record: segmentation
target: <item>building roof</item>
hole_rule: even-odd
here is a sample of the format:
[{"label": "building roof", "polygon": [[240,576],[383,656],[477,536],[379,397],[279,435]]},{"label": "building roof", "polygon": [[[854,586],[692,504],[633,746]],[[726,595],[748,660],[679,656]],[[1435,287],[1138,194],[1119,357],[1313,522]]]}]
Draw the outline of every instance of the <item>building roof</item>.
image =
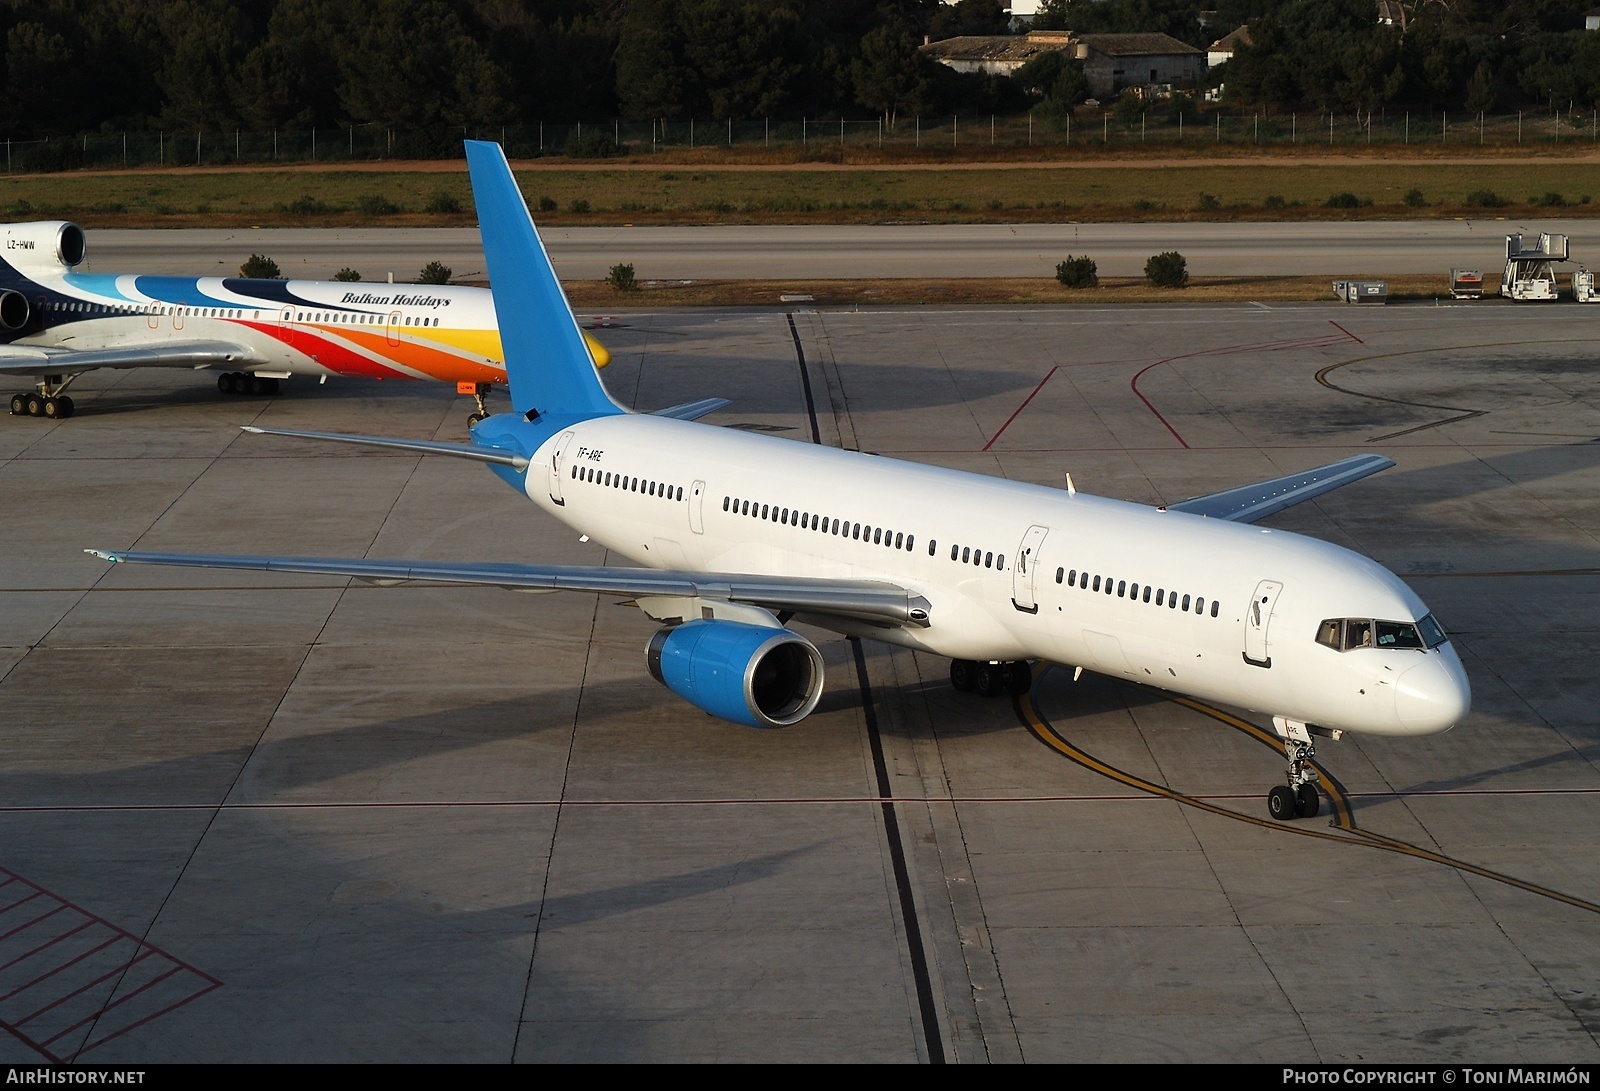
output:
[{"label": "building roof", "polygon": [[1253,44],[1248,25],[1242,25],[1222,38],[1212,43],[1209,49],[1214,52],[1232,52],[1241,46],[1248,46]]},{"label": "building roof", "polygon": [[1107,56],[1172,55],[1198,55],[1205,52],[1164,33],[1127,33],[1123,34],[1089,34],[1080,36],[1077,41],[1086,47]]},{"label": "building roof", "polygon": [[1029,36],[959,36],[923,45],[919,50],[936,60],[977,62],[981,61],[1023,63],[1043,53],[1060,51],[1070,44],[1066,37]]}]

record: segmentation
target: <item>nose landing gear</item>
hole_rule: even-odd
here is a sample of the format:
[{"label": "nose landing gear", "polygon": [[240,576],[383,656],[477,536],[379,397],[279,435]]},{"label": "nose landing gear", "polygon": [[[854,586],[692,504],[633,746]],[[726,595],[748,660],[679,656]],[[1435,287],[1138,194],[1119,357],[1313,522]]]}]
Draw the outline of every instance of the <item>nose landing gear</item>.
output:
[{"label": "nose landing gear", "polygon": [[469,428],[485,419],[490,415],[486,402],[487,397],[491,389],[491,384],[486,382],[472,383],[458,383],[458,392],[470,394],[476,400],[476,411],[468,417]]},{"label": "nose landing gear", "polygon": [[[1320,810],[1320,796],[1316,787],[1318,774],[1313,762],[1315,751],[1310,725],[1275,715],[1273,722],[1274,729],[1282,740],[1289,765],[1286,784],[1272,788],[1267,799],[1269,813],[1273,818],[1282,821],[1316,817]],[[1337,739],[1340,733],[1317,729],[1321,733]]]}]

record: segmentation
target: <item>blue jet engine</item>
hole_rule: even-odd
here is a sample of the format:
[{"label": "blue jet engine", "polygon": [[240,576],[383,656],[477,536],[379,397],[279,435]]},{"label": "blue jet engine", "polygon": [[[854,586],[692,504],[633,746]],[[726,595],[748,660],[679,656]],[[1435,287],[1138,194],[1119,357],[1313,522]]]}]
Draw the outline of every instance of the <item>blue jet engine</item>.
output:
[{"label": "blue jet engine", "polygon": [[715,619],[694,621],[657,631],[647,647],[649,672],[666,687],[696,707],[725,720],[754,727],[779,727],[791,725],[806,717],[817,705],[824,683],[824,665],[820,653],[808,640],[788,629]]}]

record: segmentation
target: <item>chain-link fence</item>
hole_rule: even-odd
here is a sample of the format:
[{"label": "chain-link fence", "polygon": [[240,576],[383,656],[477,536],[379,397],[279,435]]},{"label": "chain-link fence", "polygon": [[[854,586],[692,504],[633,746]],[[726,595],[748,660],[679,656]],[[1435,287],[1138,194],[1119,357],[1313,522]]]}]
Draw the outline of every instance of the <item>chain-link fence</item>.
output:
[{"label": "chain-link fence", "polygon": [[1230,145],[1354,147],[1367,145],[1542,146],[1600,142],[1600,113],[1570,111],[1485,115],[1461,111],[1345,113],[1253,112],[1222,110],[1180,114],[1158,105],[1150,110],[1081,108],[1071,115],[1036,112],[1023,115],[851,117],[706,121],[691,119],[536,124],[485,129],[394,129],[365,126],[307,130],[92,133],[74,137],[5,141],[5,169],[11,173],[135,167],[366,161],[457,158],[463,137],[499,140],[512,158],[559,156],[594,159],[696,149],[799,148],[824,154],[828,149],[967,149],[1034,146]]}]

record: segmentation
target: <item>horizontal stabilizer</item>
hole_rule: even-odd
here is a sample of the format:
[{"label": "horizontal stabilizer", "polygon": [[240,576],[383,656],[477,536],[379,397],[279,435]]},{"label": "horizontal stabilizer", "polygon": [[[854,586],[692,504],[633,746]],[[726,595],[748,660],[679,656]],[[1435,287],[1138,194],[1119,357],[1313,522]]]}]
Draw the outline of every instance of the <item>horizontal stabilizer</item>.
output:
[{"label": "horizontal stabilizer", "polygon": [[35,348],[11,345],[0,348],[0,375],[63,375],[103,368],[172,367],[176,368],[245,367],[268,362],[245,345],[221,341],[171,341],[153,345],[126,345],[103,349],[81,350],[50,348]]},{"label": "horizontal stabilizer", "polygon": [[562,590],[631,596],[669,596],[712,599],[760,606],[776,612],[787,611],[848,616],[893,624],[928,625],[928,602],[904,588],[884,582],[602,567],[431,562],[354,559],[172,554],[89,549],[85,551],[108,562],[343,576],[386,584],[414,581],[494,586],[517,590]]},{"label": "horizontal stabilizer", "polygon": [[519,471],[526,469],[529,464],[529,458],[523,453],[485,446],[336,433],[279,429],[249,425],[241,427],[244,432],[372,446],[426,454],[448,455],[483,462],[510,466]]},{"label": "horizontal stabilizer", "polygon": [[1290,507],[1394,466],[1394,461],[1382,455],[1365,454],[1348,458],[1314,469],[1188,500],[1167,506],[1168,510],[1244,523],[1252,523]]},{"label": "horizontal stabilizer", "polygon": [[731,404],[730,399],[716,398],[709,398],[681,404],[653,411],[650,415],[688,421],[692,421]]}]

